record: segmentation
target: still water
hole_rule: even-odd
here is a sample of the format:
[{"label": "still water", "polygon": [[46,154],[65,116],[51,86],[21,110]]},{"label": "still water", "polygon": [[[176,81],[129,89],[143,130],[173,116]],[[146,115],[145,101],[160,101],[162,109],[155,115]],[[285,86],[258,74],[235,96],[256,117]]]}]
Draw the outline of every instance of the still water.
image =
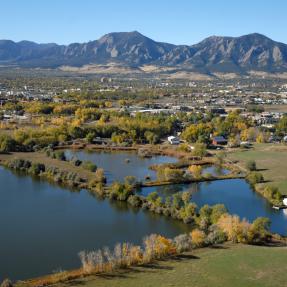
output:
[{"label": "still water", "polygon": [[7,277],[14,280],[30,278],[61,270],[65,270],[81,266],[77,255],[79,251],[96,249],[105,246],[112,246],[116,243],[125,241],[140,244],[143,237],[152,233],[158,233],[169,237],[173,237],[188,230],[186,225],[176,221],[139,210],[128,208],[126,204],[112,203],[107,200],[103,201],[93,197],[87,191],[74,192],[25,176],[20,176],[0,167],[0,244],[0,281]]},{"label": "still water", "polygon": [[277,233],[284,235],[287,235],[287,210],[277,210],[273,209],[271,204],[264,199],[261,195],[253,191],[250,186],[245,180],[239,179],[233,179],[229,180],[223,180],[208,182],[184,185],[179,184],[175,185],[155,187],[147,187],[142,189],[141,194],[146,196],[151,192],[157,191],[161,197],[165,197],[173,194],[177,192],[188,191],[192,191],[192,197],[191,201],[196,203],[200,207],[206,204],[211,205],[220,203],[224,204],[230,213],[239,215],[241,218],[245,218],[249,221],[252,221],[258,217],[268,217],[271,221],[271,231]]},{"label": "still water", "polygon": [[[71,269],[81,266],[77,253],[82,250],[92,250],[106,246],[112,247],[115,243],[127,241],[140,245],[143,237],[152,233],[158,233],[168,237],[173,237],[189,230],[188,226],[180,222],[145,211],[134,209],[123,203],[100,200],[84,190],[75,192],[26,176],[15,174],[0,167],[0,280],[8,277],[14,280],[25,279],[50,273],[54,271]],[[287,235],[287,215],[282,211],[273,210],[268,202],[252,190],[244,180],[223,180],[214,182],[184,185],[175,185],[160,187],[143,188],[141,192],[144,196],[155,190],[163,196],[190,189],[193,193],[192,199],[199,207],[205,204],[213,205],[222,202],[232,214],[236,214],[251,221],[260,216],[268,217],[272,220],[271,231]],[[160,156],[149,158],[140,158],[135,153],[119,152],[113,153],[99,152],[89,153],[82,151],[76,152],[66,151],[68,157],[75,155],[82,160],[91,160],[104,169],[109,183],[115,180],[122,181],[125,176],[132,175],[142,181],[148,174],[152,180],[156,178],[156,173],[149,169],[150,165],[176,161],[175,158]],[[206,167],[203,172],[213,173],[218,172],[212,167]],[[229,171],[222,170],[223,174]]]},{"label": "still water", "polygon": [[113,152],[108,152],[102,151],[96,152],[78,151],[74,151],[68,150],[65,154],[68,159],[74,156],[81,160],[85,161],[89,160],[96,164],[100,168],[104,169],[108,184],[114,181],[123,181],[126,176],[134,176],[140,181],[144,181],[146,176],[149,176],[151,180],[156,180],[156,172],[148,168],[152,165],[167,163],[173,163],[177,161],[177,159],[173,157],[165,156],[154,156],[150,158],[146,158],[140,157],[134,152],[119,152],[121,151]]}]

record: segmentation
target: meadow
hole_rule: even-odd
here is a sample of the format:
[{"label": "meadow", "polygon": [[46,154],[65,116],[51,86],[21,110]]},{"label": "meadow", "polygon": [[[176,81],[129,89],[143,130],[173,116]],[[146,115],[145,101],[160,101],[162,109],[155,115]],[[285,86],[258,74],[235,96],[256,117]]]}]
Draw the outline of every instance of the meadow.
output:
[{"label": "meadow", "polygon": [[207,287],[228,286],[239,287],[243,286],[248,287],[280,287],[285,286],[287,278],[287,268],[286,263],[287,255],[287,251],[286,247],[262,247],[258,246],[226,244],[217,248],[205,248],[192,251],[176,258],[141,267],[136,267],[110,274],[94,277],[89,277],[71,282],[60,287],[67,286],[72,287],[81,285],[85,287],[115,287],[119,286],[124,287],[159,286],[180,286]]},{"label": "meadow", "polygon": [[282,194],[287,195],[287,145],[281,144],[254,144],[253,148],[246,150],[237,150],[234,152],[228,153],[228,158],[232,160],[237,160],[239,165],[244,168],[247,162],[253,160],[256,162],[258,171],[260,171],[263,175],[266,183],[260,183],[259,185],[267,184],[278,187],[279,190]]}]

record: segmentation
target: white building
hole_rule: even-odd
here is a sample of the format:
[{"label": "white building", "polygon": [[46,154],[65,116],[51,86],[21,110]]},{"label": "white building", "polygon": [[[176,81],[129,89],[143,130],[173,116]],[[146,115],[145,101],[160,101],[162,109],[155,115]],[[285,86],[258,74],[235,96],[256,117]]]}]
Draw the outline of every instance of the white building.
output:
[{"label": "white building", "polygon": [[180,139],[177,137],[173,136],[169,136],[168,138],[168,142],[173,145],[177,145],[180,144]]}]

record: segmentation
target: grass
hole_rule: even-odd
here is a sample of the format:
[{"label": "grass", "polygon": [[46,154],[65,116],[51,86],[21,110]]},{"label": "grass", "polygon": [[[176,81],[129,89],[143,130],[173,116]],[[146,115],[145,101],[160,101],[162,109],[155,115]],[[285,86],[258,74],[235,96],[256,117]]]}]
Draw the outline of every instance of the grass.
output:
[{"label": "grass", "polygon": [[243,245],[235,245],[227,244],[220,248],[207,248],[193,251],[192,253],[187,253],[178,258],[169,260],[143,267],[137,267],[111,274],[94,277],[89,277],[73,281],[69,283],[58,285],[72,287],[81,285],[84,287],[115,287],[119,286],[124,287],[159,286],[176,286],[211,287],[215,286],[252,287],[267,287],[286,286],[287,276],[287,267],[286,263],[287,255],[287,251],[286,247],[263,247]]},{"label": "grass", "polygon": [[34,163],[44,163],[47,167],[50,166],[58,167],[60,170],[64,170],[69,172],[73,172],[77,173],[80,177],[90,180],[94,178],[95,174],[95,173],[92,172],[83,168],[82,166],[78,167],[74,166],[71,162],[67,161],[63,161],[55,159],[49,157],[43,152],[13,152],[15,153],[5,154],[0,154],[0,163],[2,161],[16,159],[14,158],[28,160]]},{"label": "grass", "polygon": [[255,144],[253,149],[247,150],[237,150],[228,154],[228,158],[234,160],[238,160],[240,166],[245,167],[246,162],[250,160],[254,160],[257,165],[257,169],[262,173],[267,184],[278,187],[279,191],[283,194],[287,195],[287,145],[279,144]]}]

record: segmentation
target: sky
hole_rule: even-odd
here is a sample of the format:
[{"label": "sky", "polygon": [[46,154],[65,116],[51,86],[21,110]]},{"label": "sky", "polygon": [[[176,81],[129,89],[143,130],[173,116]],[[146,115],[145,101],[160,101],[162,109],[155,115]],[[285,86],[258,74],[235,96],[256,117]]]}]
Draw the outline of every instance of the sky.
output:
[{"label": "sky", "polygon": [[97,39],[103,35],[110,32],[137,31],[157,41],[167,42],[175,44],[194,44],[211,35],[226,36],[238,36],[256,32],[263,34],[277,41],[287,43],[287,0],[282,0],[0,0],[0,39],[10,39],[16,41],[29,40],[41,43],[47,43],[54,42],[60,44],[67,44],[75,42],[85,42]]}]

